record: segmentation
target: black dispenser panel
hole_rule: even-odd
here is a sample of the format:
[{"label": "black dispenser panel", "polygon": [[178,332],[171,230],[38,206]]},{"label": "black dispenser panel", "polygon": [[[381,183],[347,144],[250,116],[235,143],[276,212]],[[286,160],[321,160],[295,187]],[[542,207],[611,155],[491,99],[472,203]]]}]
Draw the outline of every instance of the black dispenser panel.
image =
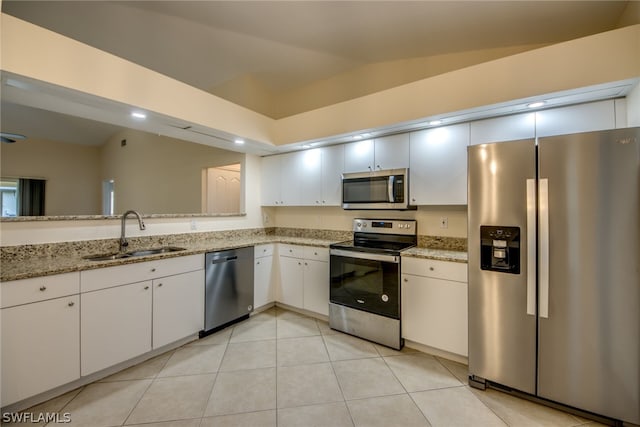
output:
[{"label": "black dispenser panel", "polygon": [[515,274],[520,274],[520,227],[492,226],[480,226],[481,240],[481,269]]}]

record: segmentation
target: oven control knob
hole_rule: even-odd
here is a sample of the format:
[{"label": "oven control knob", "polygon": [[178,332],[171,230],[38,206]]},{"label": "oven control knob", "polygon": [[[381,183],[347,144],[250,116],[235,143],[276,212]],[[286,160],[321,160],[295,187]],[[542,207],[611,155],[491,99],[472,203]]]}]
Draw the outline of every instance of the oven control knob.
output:
[{"label": "oven control knob", "polygon": [[367,226],[366,222],[365,224],[364,222],[362,225],[363,228],[366,228]]},{"label": "oven control knob", "polygon": [[356,225],[357,227],[361,227],[363,225],[359,222],[357,222]]},{"label": "oven control knob", "polygon": [[389,300],[389,299],[388,295],[384,294],[382,294],[381,298],[383,302],[388,302]]}]

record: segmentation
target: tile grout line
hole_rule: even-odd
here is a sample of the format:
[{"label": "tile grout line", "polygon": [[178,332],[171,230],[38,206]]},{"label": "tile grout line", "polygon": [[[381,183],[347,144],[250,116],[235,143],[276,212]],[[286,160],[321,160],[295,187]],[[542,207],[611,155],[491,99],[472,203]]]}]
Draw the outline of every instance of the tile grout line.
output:
[{"label": "tile grout line", "polygon": [[[321,334],[321,336],[325,350],[329,359],[329,364],[336,380],[339,389],[342,396],[343,402],[346,408],[350,418],[353,427],[355,427],[355,422],[350,408],[344,395],[344,392],[341,385],[337,375],[335,371],[334,362],[331,358],[331,356],[326,343],[325,336]],[[316,324],[317,326],[317,321]]]}]

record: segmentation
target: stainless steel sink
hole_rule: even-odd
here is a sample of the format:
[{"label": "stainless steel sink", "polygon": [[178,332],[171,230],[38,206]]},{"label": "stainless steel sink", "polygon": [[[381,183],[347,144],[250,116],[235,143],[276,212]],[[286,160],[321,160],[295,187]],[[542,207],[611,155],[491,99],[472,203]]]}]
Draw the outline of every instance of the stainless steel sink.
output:
[{"label": "stainless steel sink", "polygon": [[185,248],[169,246],[164,247],[139,250],[127,252],[125,253],[133,257],[152,255],[172,252],[181,251],[185,250]]},{"label": "stainless steel sink", "polygon": [[88,260],[95,261],[105,261],[121,259],[125,258],[147,256],[151,255],[181,251],[185,250],[185,248],[170,246],[163,247],[138,250],[126,252],[121,252],[105,254],[100,254],[84,256],[83,258]]}]

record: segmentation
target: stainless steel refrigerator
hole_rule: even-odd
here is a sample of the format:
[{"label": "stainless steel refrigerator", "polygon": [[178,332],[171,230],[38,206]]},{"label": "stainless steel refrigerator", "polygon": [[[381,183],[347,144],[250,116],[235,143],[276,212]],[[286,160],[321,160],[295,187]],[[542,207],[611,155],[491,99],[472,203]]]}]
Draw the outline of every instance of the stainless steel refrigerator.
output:
[{"label": "stainless steel refrigerator", "polygon": [[470,384],[481,388],[486,384],[497,384],[547,400],[626,422],[640,424],[640,128],[629,128],[526,140],[469,147],[468,199],[469,293],[469,362]]}]

